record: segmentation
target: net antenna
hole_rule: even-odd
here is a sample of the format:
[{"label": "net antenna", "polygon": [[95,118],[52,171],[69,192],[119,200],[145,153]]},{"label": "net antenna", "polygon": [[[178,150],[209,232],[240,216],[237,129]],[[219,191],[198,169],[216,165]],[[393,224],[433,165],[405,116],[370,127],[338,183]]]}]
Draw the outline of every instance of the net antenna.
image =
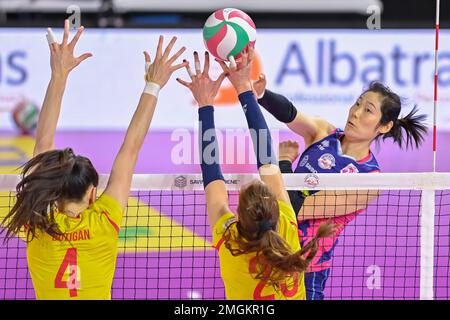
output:
[{"label": "net antenna", "polygon": [[438,63],[439,41],[439,30],[440,8],[440,0],[436,0],[436,22],[435,31],[436,29],[435,36],[435,63],[434,86],[434,97],[433,120],[433,172],[436,172],[436,157],[437,135],[437,116],[438,94]]}]

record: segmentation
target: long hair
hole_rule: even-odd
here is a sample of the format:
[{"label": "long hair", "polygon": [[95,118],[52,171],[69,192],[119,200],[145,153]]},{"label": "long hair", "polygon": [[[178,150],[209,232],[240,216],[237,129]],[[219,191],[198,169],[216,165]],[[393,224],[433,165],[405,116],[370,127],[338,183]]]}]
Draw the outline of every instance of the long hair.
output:
[{"label": "long hair", "polygon": [[237,234],[233,234],[231,231],[232,224],[227,228],[224,234],[224,243],[226,247],[231,253],[234,256],[250,253],[256,253],[258,265],[256,274],[254,276],[255,279],[262,279],[277,289],[280,282],[284,280],[290,275],[296,272],[302,273],[306,270],[309,264],[316,254],[318,249],[318,239],[330,236],[334,233],[334,225],[329,222],[325,223],[320,226],[316,235],[307,245],[295,253],[290,246],[277,231],[278,222],[280,213],[278,203],[274,195],[265,184],[258,182],[253,182],[240,192],[238,208],[237,209],[239,217],[236,223]]},{"label": "long hair", "polygon": [[368,92],[372,92],[380,94],[382,98],[381,108],[382,116],[380,121],[380,125],[384,125],[392,121],[393,125],[392,129],[387,133],[378,135],[376,138],[377,142],[381,138],[384,140],[391,137],[399,146],[401,149],[406,143],[406,149],[415,145],[416,149],[420,146],[424,139],[423,135],[426,134],[427,130],[425,123],[427,116],[423,114],[417,114],[418,109],[416,105],[413,108],[405,117],[399,118],[402,105],[401,99],[397,94],[393,92],[386,86],[379,82],[372,82],[364,93]]},{"label": "long hair", "polygon": [[62,235],[53,215],[59,201],[71,201],[78,202],[82,200],[89,187],[98,185],[98,174],[88,158],[74,155],[72,149],[68,148],[63,150],[53,150],[39,154],[23,165],[22,178],[16,187],[16,202],[2,223],[6,229],[5,241],[25,229],[28,242],[35,238],[37,229],[52,236]]}]

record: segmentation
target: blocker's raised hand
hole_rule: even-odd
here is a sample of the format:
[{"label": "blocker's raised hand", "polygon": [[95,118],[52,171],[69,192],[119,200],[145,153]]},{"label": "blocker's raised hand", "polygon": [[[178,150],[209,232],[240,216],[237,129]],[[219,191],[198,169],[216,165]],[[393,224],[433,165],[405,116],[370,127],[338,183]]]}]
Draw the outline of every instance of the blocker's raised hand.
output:
[{"label": "blocker's raised hand", "polygon": [[222,68],[224,73],[226,73],[229,80],[233,86],[236,90],[238,94],[248,91],[252,90],[252,83],[250,78],[251,70],[252,63],[254,55],[254,48],[250,46],[247,50],[242,53],[240,58],[236,62],[236,68],[232,65],[228,66],[224,61],[216,60]]},{"label": "blocker's raised hand", "polygon": [[68,43],[69,35],[69,21],[65,20],[63,39],[62,43],[58,43],[54,34],[51,28],[48,28],[48,32],[47,37],[49,44],[51,55],[51,59],[50,59],[52,74],[59,76],[67,77],[71,70],[78,66],[81,62],[92,56],[92,53],[85,53],[78,57],[74,57],[74,51],[77,43],[81,35],[84,30],[83,26],[80,27],[70,43]]},{"label": "blocker's raised hand", "polygon": [[192,81],[193,82],[188,82],[181,79],[177,78],[177,81],[189,89],[190,89],[193,95],[199,106],[199,107],[203,107],[213,105],[215,98],[222,83],[226,76],[225,72],[220,75],[217,80],[212,80],[209,75],[209,68],[210,64],[209,53],[205,51],[205,61],[203,71],[201,69],[199,57],[197,52],[194,52],[194,61],[196,72],[195,70],[195,74],[191,69],[188,62],[186,66],[187,71]]},{"label": "blocker's raised hand", "polygon": [[146,51],[144,51],[145,58],[146,64],[146,73],[145,78],[147,82],[152,82],[157,84],[162,88],[166,84],[170,78],[173,72],[187,65],[187,63],[185,62],[179,64],[173,65],[177,58],[184,52],[186,48],[184,47],[177,51],[173,56],[169,58],[170,53],[177,39],[176,37],[173,37],[163,52],[162,51],[163,44],[164,38],[160,35],[158,44],[157,49],[153,62],[151,60],[150,54]]}]

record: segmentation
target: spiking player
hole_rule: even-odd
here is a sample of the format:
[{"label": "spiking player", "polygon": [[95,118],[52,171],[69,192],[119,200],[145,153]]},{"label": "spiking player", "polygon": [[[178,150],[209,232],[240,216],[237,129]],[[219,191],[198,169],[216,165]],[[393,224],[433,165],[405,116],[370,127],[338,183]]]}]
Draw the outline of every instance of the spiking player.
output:
[{"label": "spiking player", "polygon": [[[360,173],[379,172],[380,168],[370,148],[372,142],[381,139],[391,138],[402,148],[405,140],[407,147],[414,145],[418,148],[423,140],[423,135],[426,131],[425,115],[418,115],[416,106],[406,117],[399,118],[402,105],[400,97],[383,84],[376,82],[371,83],[368,89],[364,91],[350,109],[344,130],[337,128],[324,119],[299,113],[293,104],[283,96],[267,90],[265,76],[261,75],[254,85],[254,90],[259,98],[258,102],[279,121],[286,123],[289,128],[304,139],[305,149],[300,157],[295,173]],[[289,191],[290,199],[299,221],[299,233],[302,246],[307,245],[322,222],[331,218],[338,226],[335,236],[321,240],[318,253],[305,274],[305,282],[307,299],[324,299],[323,293],[330,270],[333,251],[337,243],[337,238],[347,224],[366,207],[368,202],[379,194],[378,192],[358,191],[352,195],[321,191],[311,196],[314,192]],[[284,173],[292,173],[292,164],[299,156],[299,144],[293,140],[280,143],[279,150],[280,169]]]}]

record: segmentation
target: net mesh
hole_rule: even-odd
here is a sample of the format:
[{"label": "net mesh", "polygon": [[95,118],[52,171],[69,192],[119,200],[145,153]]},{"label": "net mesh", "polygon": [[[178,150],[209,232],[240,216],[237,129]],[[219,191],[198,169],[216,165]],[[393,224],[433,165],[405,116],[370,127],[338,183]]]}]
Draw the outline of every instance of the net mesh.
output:
[{"label": "net mesh", "polygon": [[[204,192],[200,190],[186,190],[184,181],[181,188],[175,177],[176,190],[162,190],[168,187],[173,188],[173,181],[167,186],[153,187],[149,190],[139,190],[139,185],[131,192],[126,213],[123,219],[118,244],[119,250],[112,290],[112,299],[224,299],[225,295],[217,253],[211,246],[211,233],[207,218]],[[332,253],[330,274],[325,286],[325,299],[420,299],[421,255],[421,222],[422,192],[416,186],[406,190],[389,189],[384,185],[383,190],[379,196],[372,200],[366,210],[339,222],[347,224],[331,248]],[[450,189],[435,190],[433,294],[435,299],[449,299],[450,231]],[[5,245],[1,234],[0,239],[0,299],[34,299],[35,295],[27,267],[26,246],[20,239],[13,239]],[[4,191],[0,193],[0,217],[4,216],[12,206],[15,197],[14,192]],[[236,212],[239,184],[228,190],[231,211]],[[296,179],[298,187],[289,189],[304,189],[303,180]],[[341,178],[341,183],[345,187],[346,180]],[[348,195],[355,191],[348,190]],[[366,183],[361,189],[367,188]]]},{"label": "net mesh", "polygon": [[450,299],[450,283],[449,279],[450,275],[450,190],[442,190],[437,193],[436,197],[435,236],[435,246],[434,263],[435,267],[434,274],[434,289],[436,299],[446,300]]},{"label": "net mesh", "polygon": [[389,190],[380,195],[367,209],[365,213],[359,214],[357,218],[346,226],[345,230],[338,240],[340,242],[336,247],[327,290],[330,297],[346,299],[418,299],[420,295],[420,254],[419,221],[421,192],[407,190]]}]

